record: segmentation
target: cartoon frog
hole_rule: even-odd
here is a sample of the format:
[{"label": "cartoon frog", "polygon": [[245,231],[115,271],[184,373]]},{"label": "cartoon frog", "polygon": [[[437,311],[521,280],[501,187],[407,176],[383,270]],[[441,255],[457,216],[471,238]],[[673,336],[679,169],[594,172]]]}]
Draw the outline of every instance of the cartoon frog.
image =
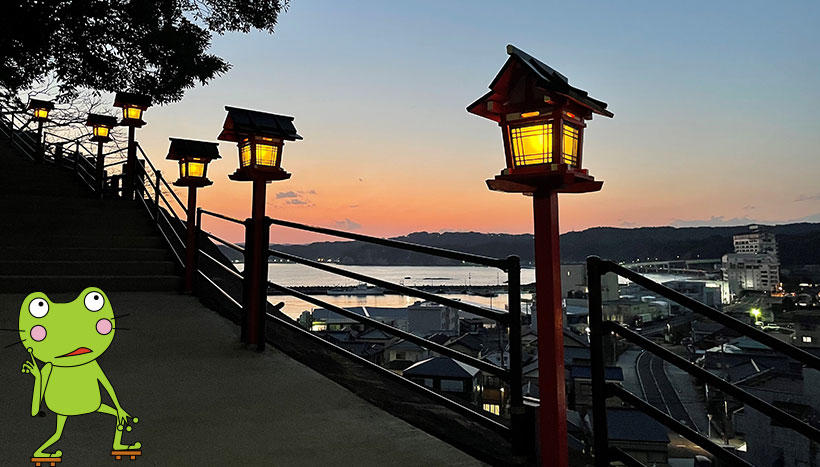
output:
[{"label": "cartoon frog", "polygon": [[[113,451],[133,451],[141,448],[140,442],[129,445],[122,444],[123,429],[130,431],[129,420],[137,424],[138,419],[129,415],[121,406],[109,381],[97,362],[97,358],[105,352],[113,340],[116,328],[114,314],[108,298],[99,288],[88,287],[74,301],[67,303],[53,303],[44,293],[36,292],[28,295],[22,304],[19,317],[20,337],[29,354],[29,360],[22,365],[22,372],[34,376],[34,386],[31,404],[31,416],[39,414],[42,401],[57,415],[56,432],[35,451],[33,458],[59,458],[63,453],[59,450],[49,453],[43,452],[59,440],[68,417],[97,412],[116,416],[116,426],[113,442]],[[99,384],[105,389],[113,403],[114,408],[102,402]],[[35,358],[46,364],[41,369],[38,365]]]}]

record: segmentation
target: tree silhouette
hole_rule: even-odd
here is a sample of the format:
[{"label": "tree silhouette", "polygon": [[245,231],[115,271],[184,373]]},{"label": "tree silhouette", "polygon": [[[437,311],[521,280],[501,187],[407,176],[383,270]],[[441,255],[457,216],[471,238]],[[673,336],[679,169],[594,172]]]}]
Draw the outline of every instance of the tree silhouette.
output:
[{"label": "tree silhouette", "polygon": [[255,29],[273,33],[279,14],[287,9],[288,0],[24,0],[4,3],[0,17],[0,85],[9,93],[17,93],[50,78],[58,82],[58,100],[65,102],[74,98],[85,89],[111,92],[127,90],[150,95],[156,104],[180,100],[185,91],[198,83],[204,84],[228,70],[231,65],[218,56],[207,53],[213,33],[221,34],[232,31],[245,32]]}]

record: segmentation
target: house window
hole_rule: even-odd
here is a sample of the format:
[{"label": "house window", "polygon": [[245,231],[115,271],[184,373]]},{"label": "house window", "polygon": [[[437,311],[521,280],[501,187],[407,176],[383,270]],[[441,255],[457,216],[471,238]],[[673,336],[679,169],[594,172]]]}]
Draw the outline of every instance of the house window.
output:
[{"label": "house window", "polygon": [[405,352],[396,352],[395,355],[395,359],[400,360],[405,360]]},{"label": "house window", "polygon": [[500,413],[500,406],[497,404],[485,404],[487,403],[483,404],[483,410],[491,413],[495,415],[499,415]]},{"label": "house window", "polygon": [[458,393],[464,392],[464,382],[459,380],[442,379],[440,385],[441,383],[441,390],[448,392],[460,392]]},{"label": "house window", "polygon": [[812,343],[812,337],[810,336],[802,336],[802,342],[805,343]]},{"label": "house window", "polygon": [[433,379],[431,378],[424,378],[424,385],[431,388],[433,387]]}]

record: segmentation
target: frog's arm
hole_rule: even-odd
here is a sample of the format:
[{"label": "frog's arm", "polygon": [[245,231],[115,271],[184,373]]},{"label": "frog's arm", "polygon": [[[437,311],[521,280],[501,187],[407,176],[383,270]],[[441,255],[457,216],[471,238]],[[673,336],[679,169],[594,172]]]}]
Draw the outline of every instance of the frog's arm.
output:
[{"label": "frog's arm", "polygon": [[32,393],[31,414],[32,417],[39,415],[41,405],[53,367],[52,363],[46,363],[42,369],[40,377],[35,379],[35,386]]},{"label": "frog's arm", "polygon": [[100,383],[106,391],[110,397],[114,405],[118,410],[122,409],[120,404],[117,398],[113,387],[107,378],[103,371],[96,362],[94,362],[97,370],[97,378]]}]

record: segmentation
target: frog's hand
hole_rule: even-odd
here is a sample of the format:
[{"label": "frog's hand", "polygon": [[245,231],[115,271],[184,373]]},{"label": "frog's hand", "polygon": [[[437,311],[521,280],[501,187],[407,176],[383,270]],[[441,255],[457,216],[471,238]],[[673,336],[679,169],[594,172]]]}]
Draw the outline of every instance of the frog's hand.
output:
[{"label": "frog's hand", "polygon": [[39,379],[41,375],[41,371],[35,360],[33,356],[33,350],[30,348],[28,348],[29,358],[23,365],[21,371],[23,373],[28,373],[34,375],[35,380]]}]

